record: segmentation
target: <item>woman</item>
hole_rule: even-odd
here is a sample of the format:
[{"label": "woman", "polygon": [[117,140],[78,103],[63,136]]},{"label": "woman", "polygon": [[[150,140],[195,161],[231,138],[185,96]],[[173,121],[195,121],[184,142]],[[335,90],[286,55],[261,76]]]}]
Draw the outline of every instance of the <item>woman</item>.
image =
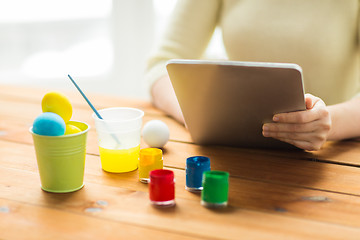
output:
[{"label": "woman", "polygon": [[179,0],[163,40],[155,54],[150,58],[147,75],[151,88],[153,104],[181,122],[184,121],[169,79],[167,75],[165,65],[168,60],[173,58],[196,59],[202,58],[215,27],[219,26],[222,30],[224,46],[229,60],[239,61],[282,62],[296,63],[302,67],[306,94],[305,98],[307,110],[303,111],[277,114],[273,117],[273,123],[267,123],[263,125],[263,136],[272,137],[306,150],[319,150],[327,140],[340,140],[360,136],[360,98],[356,97],[359,92],[359,19],[359,0],[320,0],[316,1],[308,0]]}]

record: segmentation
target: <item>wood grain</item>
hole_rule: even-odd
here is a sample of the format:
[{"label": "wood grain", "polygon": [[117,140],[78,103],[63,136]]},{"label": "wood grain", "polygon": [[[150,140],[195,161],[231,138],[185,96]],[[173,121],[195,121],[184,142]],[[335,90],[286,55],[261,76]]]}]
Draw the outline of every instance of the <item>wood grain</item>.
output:
[{"label": "wood grain", "polygon": [[[177,198],[177,204],[175,208],[163,209],[154,208],[149,203],[147,193],[118,187],[111,187],[89,182],[82,190],[73,193],[65,194],[52,194],[41,191],[38,186],[36,174],[31,172],[0,167],[1,178],[13,176],[13,185],[4,186],[1,181],[2,194],[4,199],[36,206],[59,210],[63,213],[65,218],[71,219],[72,214],[92,216],[98,219],[104,219],[127,224],[161,230],[165,232],[182,233],[186,236],[193,236],[218,239],[238,239],[238,236],[243,236],[260,238],[289,239],[305,239],[316,238],[339,239],[343,237],[351,239],[360,233],[360,229],[332,224],[312,221],[275,214],[231,207],[224,210],[214,211],[201,207],[198,201]],[[26,191],[25,198],[13,193],[15,187],[17,192]],[[45,221],[49,215],[45,215],[41,221]]]},{"label": "wood grain", "polygon": [[[264,212],[270,212],[277,215],[285,215],[314,220],[320,220],[324,222],[340,224],[356,227],[360,227],[360,222],[357,220],[360,213],[360,198],[356,196],[328,192],[298,187],[292,187],[286,185],[246,179],[232,175],[230,181],[229,201],[232,208],[248,209],[257,210]],[[29,152],[33,151],[32,147],[14,143],[5,143],[0,146],[0,155],[9,155],[12,149],[18,149],[11,158],[1,160],[2,166],[11,169],[17,169],[23,171],[28,171],[37,176],[30,181],[25,179],[19,182],[12,182],[12,191],[10,195],[16,195],[16,191],[24,187],[21,182],[27,182],[26,189],[34,189],[30,196],[34,196],[41,191],[39,187],[40,184],[37,169],[36,161],[34,153],[29,155]],[[138,171],[121,174],[113,174],[102,171],[100,161],[98,156],[87,155],[85,177],[86,189],[89,182],[90,183],[100,184],[104,186],[117,187],[131,191],[148,192],[147,185],[138,182]],[[176,194],[177,198],[191,200],[199,203],[200,196],[189,192],[185,190],[185,170],[168,167],[175,172],[176,180]],[[13,177],[16,173],[10,173],[6,170],[0,170],[0,175],[6,179]]]},{"label": "wood grain", "polygon": [[86,215],[74,212],[64,211],[53,207],[43,206],[36,204],[29,203],[25,201],[13,201],[0,198],[0,208],[3,210],[0,213],[0,238],[3,239],[21,240],[26,239],[30,240],[47,239],[110,239],[141,239],[143,238],[155,240],[162,239],[195,239],[205,239],[200,237],[188,236],[183,233],[177,233],[142,227],[99,217],[95,217],[91,214]]},{"label": "wood grain", "polygon": [[[91,129],[88,134],[85,176],[85,187],[77,192],[65,194],[51,194],[41,190],[35,155],[31,135],[28,130],[36,116],[41,113],[40,103],[43,95],[54,89],[41,89],[4,85],[0,86],[0,239],[25,239],[18,229],[26,230],[26,239],[91,239],[95,238],[108,239],[137,239],[142,238],[155,239],[358,239],[360,232],[360,168],[360,141],[328,142],[322,150],[313,152],[234,148],[215,146],[200,146],[193,144],[190,136],[186,129],[154,107],[147,101],[92,94],[88,95],[98,108],[117,106],[135,107],[145,111],[144,122],[154,119],[163,120],[169,126],[171,139],[164,149],[164,165],[174,171],[176,179],[176,207],[165,209],[154,208],[149,203],[147,185],[138,182],[138,171],[121,174],[113,174],[102,171],[100,163],[96,133],[91,116],[92,112],[77,91],[60,90],[70,97],[74,108],[73,119],[90,123]],[[185,191],[185,161],[188,156],[203,155],[211,157],[212,170],[230,171],[229,207],[220,211],[208,209],[200,206],[200,195]],[[141,148],[148,147],[142,140]]]}]

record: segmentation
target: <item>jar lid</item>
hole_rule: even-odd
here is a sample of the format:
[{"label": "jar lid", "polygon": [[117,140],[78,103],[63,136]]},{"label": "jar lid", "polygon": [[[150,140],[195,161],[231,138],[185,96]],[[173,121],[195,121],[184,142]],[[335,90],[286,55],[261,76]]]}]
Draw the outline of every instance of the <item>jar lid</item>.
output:
[{"label": "jar lid", "polygon": [[193,157],[188,157],[186,161],[186,165],[187,167],[196,168],[198,167],[210,169],[210,159],[208,157],[204,156],[191,156]]},{"label": "jar lid", "polygon": [[168,184],[173,184],[174,182],[174,175],[173,171],[164,169],[157,169],[150,172],[150,183],[153,184],[163,184],[161,185]]},{"label": "jar lid", "polygon": [[141,149],[139,155],[139,164],[144,165],[150,165],[155,163],[156,162],[162,161],[162,150],[157,148],[144,148],[146,149]]}]

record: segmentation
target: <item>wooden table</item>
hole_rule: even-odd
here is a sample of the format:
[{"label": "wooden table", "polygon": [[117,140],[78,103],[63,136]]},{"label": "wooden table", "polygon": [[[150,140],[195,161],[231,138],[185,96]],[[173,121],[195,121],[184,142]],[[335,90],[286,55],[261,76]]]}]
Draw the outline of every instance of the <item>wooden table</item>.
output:
[{"label": "wooden table", "polygon": [[[88,135],[84,188],[74,193],[60,194],[47,193],[41,190],[34,148],[31,136],[28,130],[36,116],[41,113],[41,100],[44,93],[57,89],[33,89],[15,86],[0,85],[0,239],[256,239],[360,239],[360,143],[355,141],[329,142],[323,150],[315,152],[279,151],[218,147],[204,147],[193,144],[186,129],[144,101],[97,95],[89,95],[96,108],[119,106],[135,107],[145,111],[144,123],[152,119],[160,119],[167,123],[170,129],[170,140],[164,148],[164,167],[174,171],[176,180],[176,204],[174,208],[159,209],[151,206],[148,197],[148,185],[138,182],[138,171],[121,174],[113,174],[102,171],[100,162],[96,135],[90,109],[77,91],[62,91],[70,98],[74,108],[73,120],[85,121],[92,127]],[[184,170],[186,158],[194,155],[204,155],[210,157],[213,170],[221,170],[230,172],[229,206],[221,210],[212,210],[200,206],[200,195],[185,191],[185,174]],[[146,144],[142,142],[140,148],[146,148]]]}]

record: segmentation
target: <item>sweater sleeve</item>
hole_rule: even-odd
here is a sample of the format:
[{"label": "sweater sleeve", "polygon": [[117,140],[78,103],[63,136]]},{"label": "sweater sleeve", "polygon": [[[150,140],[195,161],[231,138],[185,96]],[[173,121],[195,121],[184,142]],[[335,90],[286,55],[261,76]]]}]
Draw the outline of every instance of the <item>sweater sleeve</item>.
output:
[{"label": "sweater sleeve", "polygon": [[163,76],[167,75],[166,67],[166,62],[171,59],[199,59],[203,54],[210,40],[218,21],[221,7],[221,0],[178,0],[176,6],[165,31],[163,37],[156,48],[154,53],[150,55],[148,60],[145,78],[150,89],[154,82]]},{"label": "sweater sleeve", "polygon": [[[360,46],[360,8],[358,9],[357,32],[357,46]],[[356,80],[358,80],[358,85],[356,93],[354,97],[352,98],[360,98],[360,78]],[[357,52],[358,62],[357,62],[359,70],[358,68],[359,73],[360,71],[360,47],[357,47]],[[359,0],[359,4],[360,4],[360,0]]]},{"label": "sweater sleeve", "polygon": [[[357,29],[356,27],[357,32],[357,36],[356,40],[357,42],[357,46],[360,46],[360,8],[359,8],[358,12]],[[355,95],[353,95],[352,99],[355,98],[360,98],[360,79],[358,76],[356,90]],[[358,71],[360,72],[360,47],[357,47],[356,51],[358,61],[357,62]],[[359,4],[360,2],[360,0],[359,0]]]}]

